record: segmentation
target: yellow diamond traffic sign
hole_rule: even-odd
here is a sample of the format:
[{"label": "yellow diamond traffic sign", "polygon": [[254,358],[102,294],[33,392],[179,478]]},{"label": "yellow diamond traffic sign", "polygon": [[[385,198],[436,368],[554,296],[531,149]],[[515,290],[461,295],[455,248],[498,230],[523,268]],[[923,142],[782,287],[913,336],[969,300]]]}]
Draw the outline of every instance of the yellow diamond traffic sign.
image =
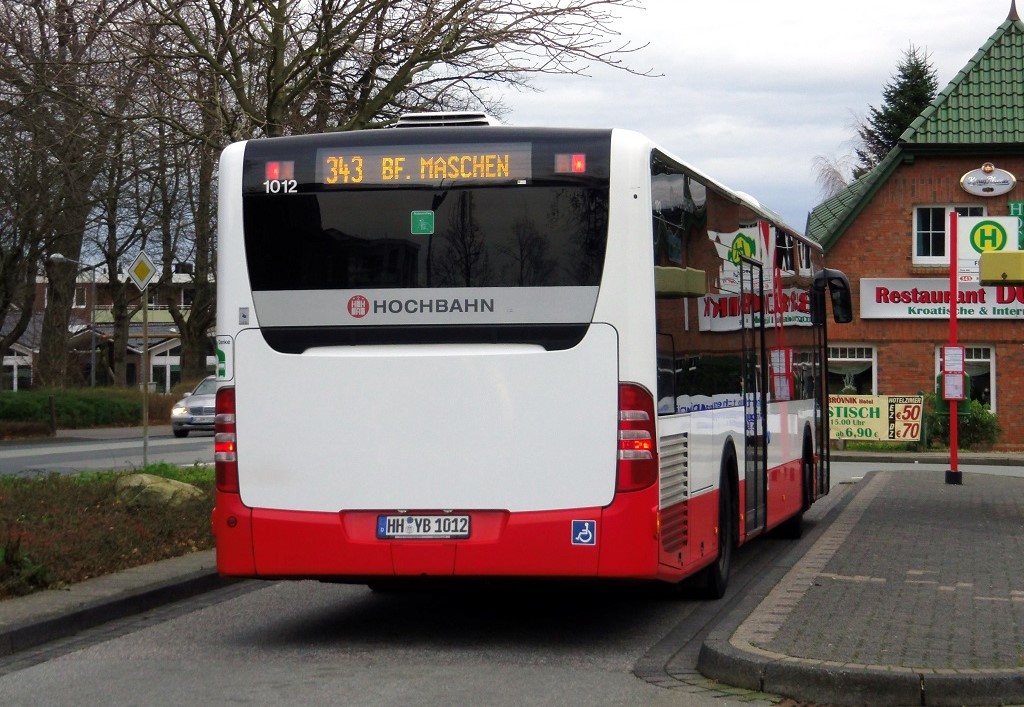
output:
[{"label": "yellow diamond traffic sign", "polygon": [[137,256],[128,269],[128,274],[140,291],[145,289],[156,273],[156,268],[153,262],[147,254],[143,251]]}]

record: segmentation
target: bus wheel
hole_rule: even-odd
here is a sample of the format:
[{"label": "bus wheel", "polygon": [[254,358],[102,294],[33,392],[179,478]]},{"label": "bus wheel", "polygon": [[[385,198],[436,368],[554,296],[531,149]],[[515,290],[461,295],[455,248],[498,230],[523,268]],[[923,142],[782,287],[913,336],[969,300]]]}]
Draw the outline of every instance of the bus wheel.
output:
[{"label": "bus wheel", "polygon": [[719,530],[718,555],[716,561],[703,570],[699,579],[700,594],[703,599],[720,599],[726,592],[731,566],[732,555],[735,542],[733,516],[733,492],[728,473],[723,473],[720,481],[719,498],[719,517],[718,522]]}]

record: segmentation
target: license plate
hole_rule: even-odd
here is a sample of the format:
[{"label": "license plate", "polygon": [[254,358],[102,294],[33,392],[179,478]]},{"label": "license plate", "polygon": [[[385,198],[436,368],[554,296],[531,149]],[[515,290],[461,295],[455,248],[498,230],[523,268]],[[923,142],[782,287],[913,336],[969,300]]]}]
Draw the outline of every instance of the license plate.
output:
[{"label": "license plate", "polygon": [[442,539],[463,538],[468,538],[470,534],[470,516],[466,515],[379,515],[377,521],[377,538],[382,539],[423,539],[438,538]]},{"label": "license plate", "polygon": [[214,416],[210,415],[211,416],[196,416],[192,418],[192,424],[214,424]]}]

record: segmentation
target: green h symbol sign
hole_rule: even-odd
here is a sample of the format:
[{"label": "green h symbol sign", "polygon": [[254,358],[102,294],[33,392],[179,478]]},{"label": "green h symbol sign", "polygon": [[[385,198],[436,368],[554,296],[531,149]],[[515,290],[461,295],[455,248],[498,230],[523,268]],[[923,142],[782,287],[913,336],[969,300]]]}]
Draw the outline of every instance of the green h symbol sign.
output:
[{"label": "green h symbol sign", "polygon": [[973,249],[979,253],[1002,250],[1006,247],[1008,239],[1005,229],[999,224],[993,221],[982,221],[975,226],[970,235],[970,241]]}]

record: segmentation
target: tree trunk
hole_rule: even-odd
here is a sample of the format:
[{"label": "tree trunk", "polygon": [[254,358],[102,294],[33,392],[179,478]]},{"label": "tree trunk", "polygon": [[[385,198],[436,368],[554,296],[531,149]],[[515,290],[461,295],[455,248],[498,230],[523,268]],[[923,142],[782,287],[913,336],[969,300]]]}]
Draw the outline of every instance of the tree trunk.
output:
[{"label": "tree trunk", "polygon": [[48,281],[46,303],[42,325],[38,362],[37,379],[40,386],[51,388],[64,388],[67,382],[69,318],[78,268],[74,263],[48,261],[45,266]]}]

